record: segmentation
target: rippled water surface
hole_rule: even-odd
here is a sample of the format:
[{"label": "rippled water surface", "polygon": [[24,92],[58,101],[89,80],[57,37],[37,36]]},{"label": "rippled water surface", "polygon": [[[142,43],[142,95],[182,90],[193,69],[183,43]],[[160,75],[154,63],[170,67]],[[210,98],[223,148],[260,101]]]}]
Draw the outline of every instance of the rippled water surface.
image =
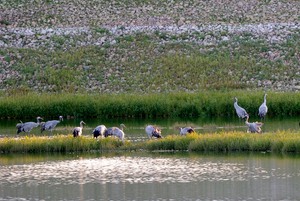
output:
[{"label": "rippled water surface", "polygon": [[268,154],[218,155],[203,155],[183,153],[155,153],[151,154],[143,153],[130,153],[126,154],[106,154],[49,156],[49,155],[30,156],[26,155],[10,155],[1,157],[0,176],[0,200],[300,200],[300,158],[296,156],[273,156]]}]

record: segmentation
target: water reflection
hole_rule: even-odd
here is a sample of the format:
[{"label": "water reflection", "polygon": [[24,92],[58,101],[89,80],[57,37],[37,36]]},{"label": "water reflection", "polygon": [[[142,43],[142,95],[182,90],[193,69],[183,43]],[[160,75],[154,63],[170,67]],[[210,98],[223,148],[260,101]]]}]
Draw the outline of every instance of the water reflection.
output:
[{"label": "water reflection", "polygon": [[49,185],[53,185],[60,184],[65,185],[76,184],[97,183],[104,184],[108,182],[117,184],[122,182],[135,183],[141,183],[164,182],[171,183],[182,182],[207,181],[246,180],[246,175],[250,175],[263,178],[267,176],[265,171],[258,169],[254,169],[250,170],[242,164],[236,163],[228,163],[214,162],[199,160],[163,158],[135,157],[121,157],[107,158],[103,158],[87,159],[52,162],[43,162],[35,164],[29,164],[6,166],[2,168],[0,184],[5,183],[13,184],[15,188],[19,185],[35,185],[47,183]]},{"label": "water reflection", "polygon": [[52,157],[47,159],[37,158],[37,160],[24,160],[28,163],[11,162],[14,160],[6,159],[4,163],[1,157],[0,186],[1,200],[11,200],[15,199],[30,200],[132,200],[198,200],[278,200],[282,199],[289,200],[296,200],[300,199],[299,184],[300,171],[299,169],[300,161],[299,157],[274,156],[265,154],[223,155],[174,154],[166,154],[128,153],[130,154],[71,155]]},{"label": "water reflection", "polygon": [[121,156],[119,157],[104,157],[89,159],[83,159],[81,158],[74,160],[53,161],[41,162],[33,164],[27,164],[3,166],[0,175],[1,179],[0,184],[7,183],[11,183],[16,187],[23,184],[33,185],[44,184],[53,185],[60,184],[64,185],[77,184],[98,183],[102,184],[109,183],[114,183],[116,184],[124,182],[133,183],[151,183],[155,182],[162,183],[180,183],[210,181],[246,181],[250,177],[253,179],[269,179],[273,174],[280,178],[284,178],[298,176],[294,174],[277,174],[275,169],[267,170],[254,163],[249,164],[220,160],[207,160],[204,158],[191,159],[191,158],[137,157],[131,157]]}]

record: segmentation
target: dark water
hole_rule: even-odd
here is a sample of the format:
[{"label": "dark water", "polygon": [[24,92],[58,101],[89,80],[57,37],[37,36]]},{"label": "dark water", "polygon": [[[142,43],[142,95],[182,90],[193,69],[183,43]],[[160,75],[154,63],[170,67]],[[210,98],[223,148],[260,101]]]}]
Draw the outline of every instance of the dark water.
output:
[{"label": "dark water", "polygon": [[221,155],[213,154],[167,153],[111,153],[99,154],[79,155],[75,154],[57,155],[4,155],[0,157],[0,200],[300,200],[300,157],[296,155],[275,155],[259,153],[255,154],[225,154]]},{"label": "dark water", "polygon": [[[107,127],[118,126],[123,122],[126,126],[124,131],[126,139],[141,138],[147,138],[144,129],[148,124],[157,125],[162,129],[162,135],[165,136],[171,134],[179,134],[179,130],[175,127],[192,126],[199,133],[213,132],[224,131],[222,130],[230,131],[234,130],[239,131],[246,131],[245,123],[237,118],[193,118],[181,119],[177,118],[169,119],[171,118],[143,119],[127,119],[121,118],[119,119],[64,119],[64,121],[58,124],[52,134],[71,134],[74,127],[79,126],[79,122],[83,120],[86,124],[83,130],[83,135],[91,135],[93,129],[98,125],[103,124]],[[299,125],[300,117],[292,117],[286,118],[268,118],[265,120],[262,128],[263,132],[267,132],[279,130],[299,130]],[[17,129],[15,127],[19,120],[0,120],[0,136],[16,136]],[[41,134],[40,127],[32,129],[31,134],[38,135],[51,135],[50,131],[45,131]],[[259,118],[252,118],[251,121],[259,121]],[[22,121],[35,121],[35,119],[30,119]],[[20,136],[24,136],[26,134],[21,132]],[[46,122],[49,119],[45,119]]]}]

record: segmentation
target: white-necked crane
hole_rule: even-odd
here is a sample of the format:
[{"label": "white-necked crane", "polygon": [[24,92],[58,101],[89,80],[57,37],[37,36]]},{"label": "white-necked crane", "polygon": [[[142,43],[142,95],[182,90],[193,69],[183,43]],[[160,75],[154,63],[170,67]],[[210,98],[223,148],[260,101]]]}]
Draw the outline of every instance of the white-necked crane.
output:
[{"label": "white-necked crane", "polygon": [[182,127],[178,128],[180,129],[180,135],[186,135],[192,133],[196,132],[195,131],[192,127]]},{"label": "white-necked crane", "polygon": [[107,129],[104,134],[104,137],[113,136],[117,137],[124,142],[125,137],[125,133],[123,131],[124,127],[125,128],[127,127],[123,124],[120,124],[120,128],[116,127],[112,127],[108,128]]},{"label": "white-necked crane", "polygon": [[158,127],[153,125],[147,125],[145,129],[147,136],[148,134],[149,139],[152,139],[152,137],[158,138],[162,138],[161,131],[162,130]]},{"label": "white-necked crane", "polygon": [[259,114],[258,114],[260,117],[262,121],[263,118],[264,120],[267,113],[268,109],[268,108],[266,104],[267,100],[266,99],[267,94],[264,94],[264,100],[262,104],[260,105],[259,110]]},{"label": "white-necked crane", "polygon": [[249,116],[247,116],[246,119],[245,123],[248,127],[247,132],[254,133],[261,133],[262,129],[261,131],[261,126],[264,124],[260,122],[254,122],[250,123],[248,122],[249,118]]},{"label": "white-necked crane", "polygon": [[92,134],[93,133],[94,138],[98,138],[99,136],[104,137],[105,132],[107,129],[105,125],[99,125],[93,130]]},{"label": "white-necked crane", "polygon": [[81,121],[80,122],[80,127],[75,127],[73,130],[73,137],[77,137],[82,135],[83,124],[85,124],[85,122]]},{"label": "white-necked crane", "polygon": [[249,116],[245,109],[239,106],[238,104],[238,100],[235,96],[234,101],[234,107],[239,118],[244,119],[248,116]]}]

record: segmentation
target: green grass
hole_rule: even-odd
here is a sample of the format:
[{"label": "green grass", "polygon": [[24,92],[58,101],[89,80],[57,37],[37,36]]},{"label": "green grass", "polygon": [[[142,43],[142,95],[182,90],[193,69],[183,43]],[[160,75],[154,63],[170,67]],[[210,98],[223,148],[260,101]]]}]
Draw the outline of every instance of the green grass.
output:
[{"label": "green grass", "polygon": [[79,152],[100,151],[104,151],[108,150],[112,151],[115,150],[120,149],[121,146],[126,147],[126,141],[125,145],[120,141],[116,139],[111,138],[107,138],[99,140],[92,138],[81,137],[75,138],[70,135],[66,136],[62,135],[57,135],[52,138],[44,137],[36,137],[36,136],[20,138],[4,138],[0,140],[0,153],[19,153],[17,152],[25,153],[29,153],[52,152]]},{"label": "green grass", "polygon": [[[10,96],[0,96],[0,117],[5,118],[15,118],[19,119],[34,118],[38,115],[45,117],[57,117],[58,115],[89,118],[100,117],[122,117],[137,118],[160,117],[197,117],[201,116],[214,117],[234,117],[236,114],[233,105],[233,98],[238,96],[238,102],[240,106],[244,107],[251,116],[257,116],[259,106],[263,101],[263,96],[264,92],[250,93],[241,91],[221,92],[181,93],[155,94],[142,95],[140,94],[121,94],[117,95],[97,94],[40,94],[23,91],[14,91]],[[300,109],[300,104],[299,102],[300,94],[291,92],[279,93],[269,92],[267,98],[267,104],[269,108],[268,116],[295,116],[299,115]]]},{"label": "green grass", "polygon": [[21,138],[0,138],[0,154],[13,153],[33,153],[56,152],[62,153],[75,152],[88,152],[119,151],[125,152],[130,151],[178,151],[201,152],[252,152],[295,153],[300,153],[300,135],[299,131],[278,131],[273,133],[257,134],[252,134],[241,132],[228,132],[201,134],[194,133],[186,136],[170,135],[162,139],[155,139],[142,142],[138,142],[134,143],[126,140],[124,143],[117,139],[113,138],[95,139],[91,137],[83,137],[73,138],[73,136],[57,135],[51,138],[45,137],[38,137],[34,136]]},{"label": "green grass", "polygon": [[[10,65],[10,70],[18,73],[21,76],[4,77],[0,87],[8,91],[23,87],[36,92],[59,92],[80,93],[85,91],[107,93],[167,93],[176,91],[185,92],[199,92],[205,90],[233,90],[237,89],[250,90],[274,90],[274,84],[278,82],[288,82],[299,79],[298,73],[299,61],[297,54],[299,50],[299,36],[293,34],[281,44],[273,45],[262,39],[252,39],[251,35],[239,36],[230,36],[231,40],[211,47],[200,46],[196,43],[182,40],[178,42],[174,41],[188,36],[182,35],[175,36],[160,32],[150,33],[138,33],[130,35],[112,36],[104,28],[94,28],[93,34],[107,35],[116,41],[114,45],[105,40],[103,46],[93,46],[77,47],[75,41],[85,41],[85,35],[73,36],[53,36],[51,39],[54,45],[50,47],[43,47],[36,49],[2,48],[0,54]],[[258,82],[271,81],[271,85],[265,85],[257,86]],[[200,33],[191,33],[190,37],[197,38]],[[169,42],[163,43],[164,38],[168,38]]]},{"label": "green grass", "polygon": [[[39,115],[45,117],[55,117],[58,115],[80,117],[87,117],[91,118],[100,116],[105,117],[139,117],[143,118],[150,117],[191,117],[208,116],[231,117],[236,115],[233,106],[233,98],[236,96],[239,100],[239,104],[245,108],[251,116],[257,115],[258,108],[263,100],[263,92],[259,92],[255,94],[250,94],[246,92],[239,91],[223,92],[182,93],[156,94],[141,95],[135,94],[104,95],[98,94],[42,94],[28,93],[26,91],[17,91],[8,96],[2,96],[0,99],[0,116],[3,118],[31,118]],[[269,109],[268,116],[294,116],[299,115],[300,108],[299,97],[300,93],[272,93],[268,93],[267,102]]]},{"label": "green grass", "polygon": [[162,140],[158,140],[148,141],[146,144],[146,149],[151,151],[160,150],[169,150],[178,151],[187,150],[193,152],[246,152],[244,151],[253,152],[272,152],[276,153],[299,152],[300,150],[300,137],[299,132],[293,131],[278,131],[274,133],[258,134],[251,134],[240,132],[224,132],[218,133],[200,134],[193,134],[187,137],[178,136],[168,136]]}]

